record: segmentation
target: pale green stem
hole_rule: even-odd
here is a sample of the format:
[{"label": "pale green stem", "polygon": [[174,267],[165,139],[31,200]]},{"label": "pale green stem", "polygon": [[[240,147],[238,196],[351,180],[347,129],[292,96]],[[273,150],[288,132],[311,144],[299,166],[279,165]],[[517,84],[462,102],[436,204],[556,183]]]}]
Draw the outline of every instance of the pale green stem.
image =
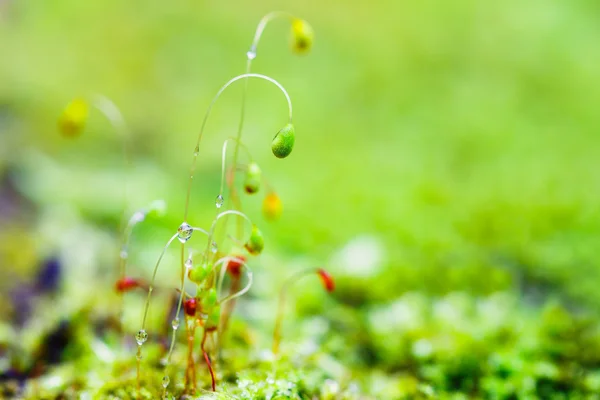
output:
[{"label": "pale green stem", "polygon": [[152,277],[150,285],[149,284],[147,299],[145,303],[142,324],[142,328],[140,329],[145,329],[145,327],[150,301],[153,290],[156,277],[159,265],[167,250],[170,245],[178,236],[176,232],[169,240],[161,252],[157,261],[154,268]]}]

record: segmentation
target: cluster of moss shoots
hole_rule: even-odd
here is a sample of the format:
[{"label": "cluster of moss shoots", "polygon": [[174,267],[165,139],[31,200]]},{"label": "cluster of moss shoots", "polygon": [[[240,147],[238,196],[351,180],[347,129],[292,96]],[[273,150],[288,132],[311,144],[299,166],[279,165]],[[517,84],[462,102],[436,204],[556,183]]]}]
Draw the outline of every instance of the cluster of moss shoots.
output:
[{"label": "cluster of moss shoots", "polygon": [[[244,173],[243,190],[253,196],[267,186],[263,204],[263,213],[268,220],[278,219],[282,211],[281,198],[265,183],[260,166],[253,160],[242,139],[247,87],[249,78],[265,81],[277,87],[284,94],[289,112],[287,123],[275,134],[271,144],[272,153],[279,159],[288,158],[295,144],[295,130],[292,121],[292,102],[285,88],[277,81],[267,76],[250,72],[262,33],[270,21],[281,18],[291,21],[291,45],[298,54],[310,51],[313,40],[313,30],[307,22],[284,12],[274,12],[264,16],[258,25],[251,47],[247,53],[246,70],[244,74],[234,77],[224,84],[210,103],[201,126],[193,153],[182,222],[167,242],[157,260],[149,280],[127,275],[128,246],[133,229],[151,212],[163,206],[159,202],[133,213],[124,226],[118,264],[118,279],[114,286],[121,300],[121,320],[124,294],[135,289],[148,291],[142,312],[141,325],[134,338],[137,344],[136,361],[138,394],[144,372],[141,363],[144,344],[148,341],[147,318],[158,270],[168,248],[175,242],[180,243],[180,280],[176,313],[172,323],[172,335],[165,361],[162,381],[163,397],[168,395],[170,364],[180,325],[180,315],[184,316],[188,342],[188,353],[185,380],[186,392],[193,393],[197,391],[196,364],[198,360],[205,363],[211,378],[213,392],[217,390],[217,380],[212,360],[216,356],[218,339],[225,331],[237,298],[248,292],[252,284],[252,273],[247,263],[248,257],[259,255],[264,249],[264,238],[259,228],[241,210],[241,197],[236,187],[236,172]],[[216,214],[210,227],[206,230],[188,223],[192,185],[201,141],[210,112],[218,99],[227,88],[239,80],[244,84],[240,118],[236,137],[225,139],[222,149],[221,186],[215,200]],[[95,96],[90,98],[78,98],[68,104],[59,121],[59,129],[66,137],[77,137],[83,132],[91,106],[106,116],[116,130],[127,138],[126,126],[118,108],[105,97]],[[301,277],[317,273],[326,291],[334,291],[334,280],[324,269],[318,268],[298,272],[285,282],[280,292],[279,305],[273,337],[273,354],[278,356],[285,297],[288,287]],[[205,246],[191,249],[190,240],[199,234],[206,239]],[[228,217],[234,217],[237,223],[236,236],[227,233]],[[228,239],[234,244],[228,253],[220,252],[220,244]],[[186,293],[185,286],[187,279],[195,284],[196,293]],[[197,332],[201,332],[200,347],[197,358],[194,350]],[[220,221],[224,226],[223,237],[217,238],[215,229]],[[240,151],[244,151],[249,159],[246,165],[239,164]],[[230,167],[226,165],[229,145],[233,145],[233,154]],[[208,338],[214,344],[210,347],[206,346]]]}]

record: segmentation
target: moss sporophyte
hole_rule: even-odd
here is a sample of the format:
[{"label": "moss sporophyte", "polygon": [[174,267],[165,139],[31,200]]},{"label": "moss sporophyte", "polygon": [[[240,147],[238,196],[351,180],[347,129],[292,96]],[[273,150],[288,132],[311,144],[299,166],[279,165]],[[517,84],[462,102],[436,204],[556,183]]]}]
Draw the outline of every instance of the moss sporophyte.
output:
[{"label": "moss sporophyte", "polygon": [[[253,276],[247,262],[249,257],[261,254],[265,245],[265,239],[258,226],[241,210],[242,202],[236,183],[236,172],[244,172],[243,190],[252,196],[264,191],[263,212],[266,219],[275,221],[282,213],[282,200],[265,180],[259,164],[254,161],[247,147],[242,140],[248,81],[252,79],[263,81],[275,87],[283,94],[289,112],[281,128],[276,131],[271,143],[271,150],[276,158],[287,158],[291,153],[295,143],[295,130],[292,121],[292,100],[283,85],[269,76],[251,72],[252,61],[256,58],[258,46],[263,32],[269,22],[275,19],[289,20],[291,27],[291,48],[298,53],[308,53],[313,43],[313,30],[307,22],[284,12],[274,12],[264,16],[258,25],[250,48],[246,54],[246,72],[232,78],[219,89],[209,105],[201,124],[193,152],[183,212],[183,220],[163,247],[148,279],[127,276],[128,246],[135,226],[145,220],[147,214],[164,212],[164,203],[159,201],[133,213],[129,219],[125,218],[115,288],[121,298],[119,316],[122,325],[123,304],[121,296],[136,289],[146,290],[147,294],[142,310],[140,328],[134,336],[137,344],[136,363],[138,396],[144,379],[142,346],[151,338],[147,326],[153,291],[157,288],[157,273],[167,250],[175,241],[179,242],[179,281],[176,308],[171,325],[172,334],[163,365],[164,373],[160,383],[164,390],[162,396],[167,399],[171,370],[171,360],[176,342],[176,335],[182,325],[186,331],[188,348],[187,365],[185,371],[185,393],[195,393],[197,389],[196,364],[200,359],[204,362],[211,377],[211,390],[217,391],[217,374],[212,360],[218,355],[219,337],[225,332],[237,298],[248,292],[252,286]],[[219,191],[215,198],[216,214],[208,230],[189,223],[192,187],[202,140],[211,111],[222,94],[237,81],[243,84],[240,116],[236,136],[225,139],[221,152],[221,181]],[[80,135],[84,129],[91,105],[102,112],[126,141],[128,132],[121,114],[111,101],[103,97],[96,96],[91,99],[76,99],[67,106],[59,122],[59,128],[66,137],[74,138]],[[274,335],[273,352],[278,354],[286,288],[303,275],[317,273],[328,292],[333,290],[333,278],[322,269],[299,272],[285,283],[280,294],[279,307]],[[196,330],[202,331],[199,353],[195,356]],[[194,283],[195,293],[186,293],[186,280]],[[235,236],[228,231],[228,223],[235,218]],[[241,150],[248,159],[245,165],[239,163]],[[232,145],[233,151],[229,167],[227,161]],[[199,234],[205,242],[195,240]],[[180,324],[180,314],[186,323]],[[217,235],[217,224],[220,229]]]}]

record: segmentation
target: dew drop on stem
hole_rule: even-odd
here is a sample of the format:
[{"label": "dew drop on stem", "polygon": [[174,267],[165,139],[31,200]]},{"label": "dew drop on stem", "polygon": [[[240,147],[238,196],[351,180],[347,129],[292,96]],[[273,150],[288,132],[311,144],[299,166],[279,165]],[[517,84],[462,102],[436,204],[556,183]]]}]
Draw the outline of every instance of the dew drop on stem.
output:
[{"label": "dew drop on stem", "polygon": [[188,223],[184,222],[179,226],[177,234],[178,235],[178,239],[181,243],[185,243],[191,238],[193,231],[193,229]]},{"label": "dew drop on stem", "polygon": [[176,318],[172,320],[172,326],[173,330],[177,330],[179,326],[180,323],[179,318]]},{"label": "dew drop on stem", "polygon": [[135,338],[139,346],[143,345],[147,340],[148,339],[148,335],[146,331],[143,328],[136,333]]},{"label": "dew drop on stem", "polygon": [[210,251],[214,254],[216,254],[218,250],[218,246],[216,242],[212,242],[210,247]]},{"label": "dew drop on stem", "polygon": [[170,381],[170,379],[166,374],[162,379],[162,386],[165,388],[169,385]]},{"label": "dew drop on stem", "polygon": [[220,193],[216,198],[215,202],[216,208],[220,208],[222,207],[224,203],[224,199],[222,195]]}]

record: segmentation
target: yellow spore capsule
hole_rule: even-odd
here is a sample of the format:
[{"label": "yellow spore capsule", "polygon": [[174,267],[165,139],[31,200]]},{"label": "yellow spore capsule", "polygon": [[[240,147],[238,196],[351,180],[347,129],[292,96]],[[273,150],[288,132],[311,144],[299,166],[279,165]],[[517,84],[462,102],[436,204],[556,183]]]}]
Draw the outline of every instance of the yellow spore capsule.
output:
[{"label": "yellow spore capsule", "polygon": [[82,132],[85,126],[89,112],[89,105],[84,99],[78,98],[70,102],[66,107],[60,117],[58,122],[59,130],[64,136],[71,137],[79,136]]},{"label": "yellow spore capsule", "polygon": [[275,193],[271,192],[264,197],[262,209],[264,217],[269,220],[273,221],[279,219],[282,213],[282,202],[279,196]]},{"label": "yellow spore capsule", "polygon": [[309,51],[312,45],[314,38],[314,32],[311,26],[307,21],[300,19],[294,19],[292,22],[292,49],[296,52],[301,54]]}]

